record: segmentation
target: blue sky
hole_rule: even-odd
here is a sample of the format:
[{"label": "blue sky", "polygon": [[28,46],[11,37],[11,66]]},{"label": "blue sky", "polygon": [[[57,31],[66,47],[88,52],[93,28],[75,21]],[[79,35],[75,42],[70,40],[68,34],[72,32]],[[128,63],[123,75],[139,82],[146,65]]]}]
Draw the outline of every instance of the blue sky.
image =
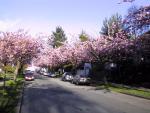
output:
[{"label": "blue sky", "polygon": [[24,28],[24,29],[29,31],[31,34],[35,34],[41,32],[49,34],[51,34],[51,31],[54,31],[56,26],[60,25],[64,29],[67,36],[74,36],[78,35],[83,29],[85,31],[92,36],[98,36],[101,28],[102,23],[105,17],[109,17],[113,14],[118,12],[119,14],[123,15],[127,14],[127,10],[130,6],[135,5],[139,6],[142,5],[150,5],[150,0],[136,0],[135,2],[131,3],[127,3],[117,4],[122,0],[1,0],[0,5],[0,31],[13,31],[20,28]]}]

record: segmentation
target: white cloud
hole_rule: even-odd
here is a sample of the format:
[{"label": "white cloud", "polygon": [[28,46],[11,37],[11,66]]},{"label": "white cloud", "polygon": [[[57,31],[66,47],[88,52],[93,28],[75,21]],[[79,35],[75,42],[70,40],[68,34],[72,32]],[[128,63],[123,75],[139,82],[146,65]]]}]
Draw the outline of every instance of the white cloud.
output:
[{"label": "white cloud", "polygon": [[35,36],[35,34],[39,33],[41,29],[41,32],[44,32],[43,28],[41,28],[45,26],[41,26],[33,22],[34,23],[30,22],[24,21],[20,19],[12,20],[6,19],[4,20],[0,20],[0,31],[4,31],[2,32],[9,31],[17,31],[19,29],[24,29],[24,30],[29,32],[30,34]]},{"label": "white cloud", "polygon": [[19,19],[15,20],[11,20],[5,19],[7,20],[0,20],[0,31],[10,31],[15,30],[15,26],[21,21]]},{"label": "white cloud", "polygon": [[91,36],[94,37],[98,37],[99,33],[98,35],[99,28],[98,30],[99,27],[98,26],[93,24],[94,23],[84,23],[86,24],[80,23],[63,23],[43,21],[31,21],[30,19],[30,21],[18,19],[14,20],[10,20],[6,19],[8,20],[0,20],[0,31],[15,31],[19,29],[24,29],[24,30],[29,32],[32,36],[39,36],[36,34],[38,34],[42,33],[47,35],[51,35],[52,31],[55,31],[56,26],[58,25],[62,26],[68,38],[68,42],[76,42],[78,40],[78,36],[81,32],[83,30]]}]

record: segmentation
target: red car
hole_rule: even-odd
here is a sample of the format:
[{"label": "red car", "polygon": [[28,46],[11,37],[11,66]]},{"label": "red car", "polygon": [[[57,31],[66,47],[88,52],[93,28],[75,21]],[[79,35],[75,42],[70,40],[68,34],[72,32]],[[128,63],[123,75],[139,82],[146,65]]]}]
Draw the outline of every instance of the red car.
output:
[{"label": "red car", "polygon": [[29,81],[34,80],[34,76],[33,73],[27,73],[25,76],[25,80]]}]

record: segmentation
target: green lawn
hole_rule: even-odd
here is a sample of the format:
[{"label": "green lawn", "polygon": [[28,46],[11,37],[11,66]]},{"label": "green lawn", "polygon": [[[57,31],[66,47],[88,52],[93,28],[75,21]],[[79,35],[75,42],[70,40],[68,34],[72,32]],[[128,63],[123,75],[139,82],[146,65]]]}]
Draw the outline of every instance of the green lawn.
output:
[{"label": "green lawn", "polygon": [[17,82],[15,82],[12,80],[7,79],[6,82],[6,86],[4,90],[3,88],[2,84],[3,85],[2,83],[0,86],[0,113],[15,113],[15,108],[17,105],[19,98],[23,83],[23,78],[19,78],[15,81]]},{"label": "green lawn", "polygon": [[108,90],[117,92],[126,94],[136,96],[145,98],[150,99],[150,91],[149,91],[142,89],[127,88],[118,86],[119,87],[111,85],[110,84],[108,85],[100,85],[96,87],[97,90],[102,89],[107,89]]}]

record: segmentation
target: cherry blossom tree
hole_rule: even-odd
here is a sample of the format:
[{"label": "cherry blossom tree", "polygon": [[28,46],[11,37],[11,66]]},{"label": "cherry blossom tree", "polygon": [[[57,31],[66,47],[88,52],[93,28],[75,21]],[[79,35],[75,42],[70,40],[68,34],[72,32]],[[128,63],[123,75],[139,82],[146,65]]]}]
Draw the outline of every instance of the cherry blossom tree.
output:
[{"label": "cherry blossom tree", "polygon": [[[0,39],[0,65],[1,63],[4,68],[7,64],[12,62],[13,60],[13,54],[12,56],[14,46],[13,43],[13,42],[16,40],[11,37],[6,37],[10,34],[9,33],[5,33],[1,32]],[[4,80],[4,84],[3,85],[5,89],[5,83],[6,75],[5,73]]]},{"label": "cherry blossom tree", "polygon": [[123,0],[123,2],[132,2],[136,0],[134,0]]},{"label": "cherry blossom tree", "polygon": [[0,62],[4,65],[5,65],[13,60],[13,55],[12,55],[14,48],[13,50],[14,46],[13,44],[15,40],[15,39],[11,37],[7,36],[10,34],[8,33],[1,33],[0,42]]},{"label": "cherry blossom tree", "polygon": [[[133,45],[132,40],[127,39],[121,31],[119,31],[121,32],[115,35],[117,36],[116,38],[104,36],[99,37],[99,38],[88,41],[83,42],[79,42],[77,43],[73,46],[69,46],[65,45],[55,49],[50,49],[44,53],[39,61],[41,62],[40,65],[48,65],[51,67],[56,67],[62,65],[66,63],[70,63],[75,66],[76,66],[83,62],[91,62],[95,61],[104,62],[108,61],[109,59],[114,60],[120,60],[125,57],[125,54],[130,54],[132,51],[133,50],[129,47]],[[46,61],[43,61],[44,60]]]},{"label": "cherry blossom tree", "polygon": [[41,45],[38,42],[25,32],[21,30],[16,31],[18,32],[3,32],[0,38],[0,60],[5,66],[7,63],[16,64],[16,67],[14,79],[15,81],[18,74],[18,70],[26,63],[28,63],[35,57],[37,57],[37,55],[40,51],[40,49]]},{"label": "cherry blossom tree", "polygon": [[132,35],[136,34],[139,35],[140,35],[146,31],[149,30],[150,26],[150,5],[146,6],[143,6],[137,9],[137,8],[130,11],[129,12],[125,19],[124,20],[124,24],[127,26],[125,26],[127,31]]},{"label": "cherry blossom tree", "polygon": [[[72,46],[64,45],[58,48],[53,49],[49,49],[49,50],[45,52],[46,53],[39,58],[42,59],[38,61],[40,61],[39,65],[47,65],[51,67],[56,67],[62,65],[66,63],[70,63],[74,65],[78,65],[83,62],[92,62],[96,60],[97,61],[105,63],[107,61],[112,60],[116,62],[124,59],[128,59],[129,57],[133,57],[133,56],[135,53],[135,48],[134,41],[136,41],[132,39],[128,39],[128,35],[126,31],[122,29],[120,29],[112,36],[114,37],[108,36],[100,36],[99,38],[90,40],[83,42],[79,42]],[[149,6],[147,7],[148,6],[141,8],[135,13],[130,16],[133,16],[134,17],[136,22],[139,29],[143,26],[149,24]],[[112,23],[112,30],[115,30],[116,28],[115,22],[113,25]],[[123,2],[132,2],[135,0],[123,0]],[[126,22],[128,21],[127,19]],[[43,58],[44,56],[44,60]]]}]

